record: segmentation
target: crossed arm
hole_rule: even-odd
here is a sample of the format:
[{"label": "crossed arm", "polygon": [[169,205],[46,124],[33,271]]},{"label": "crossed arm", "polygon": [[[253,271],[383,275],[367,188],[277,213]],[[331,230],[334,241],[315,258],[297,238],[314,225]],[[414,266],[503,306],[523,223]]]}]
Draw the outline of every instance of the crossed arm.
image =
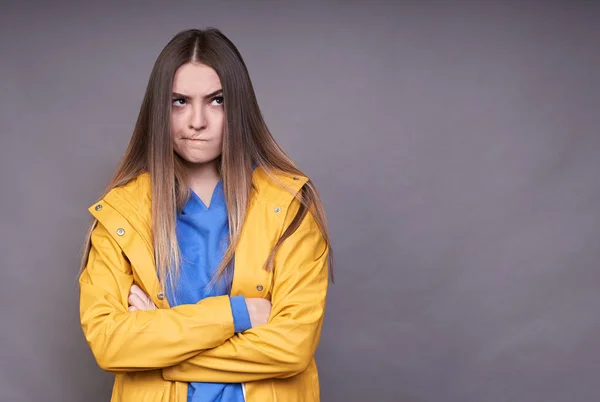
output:
[{"label": "crossed arm", "polygon": [[81,293],[80,304],[82,328],[92,351],[101,368],[112,372],[162,369],[164,378],[168,380],[193,382],[244,382],[269,378],[285,378],[304,371],[312,359],[319,340],[325,306],[328,277],[327,262],[328,248],[311,214],[307,214],[297,231],[284,242],[275,259],[271,317],[267,323],[240,333],[235,333],[229,296],[218,296],[205,299],[194,305],[182,305],[169,309],[128,311],[130,290],[133,284],[131,267],[114,240],[102,225],[98,225],[92,235],[92,246],[87,266],[80,279]]}]

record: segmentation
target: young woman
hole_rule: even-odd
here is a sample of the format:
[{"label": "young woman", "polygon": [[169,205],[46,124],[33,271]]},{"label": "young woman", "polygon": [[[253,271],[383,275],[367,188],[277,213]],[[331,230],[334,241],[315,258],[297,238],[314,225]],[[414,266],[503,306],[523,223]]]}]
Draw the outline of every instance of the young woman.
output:
[{"label": "young woman", "polygon": [[87,238],[80,279],[80,315],[83,332],[100,368],[116,374],[111,401],[232,401],[262,402],[277,401],[319,401],[319,383],[314,357],[322,326],[331,262],[329,239],[322,204],[314,185],[294,165],[274,140],[263,121],[245,64],[235,46],[217,29],[181,31],[168,43],[155,62],[128,149],[99,202],[88,208],[94,218]]}]

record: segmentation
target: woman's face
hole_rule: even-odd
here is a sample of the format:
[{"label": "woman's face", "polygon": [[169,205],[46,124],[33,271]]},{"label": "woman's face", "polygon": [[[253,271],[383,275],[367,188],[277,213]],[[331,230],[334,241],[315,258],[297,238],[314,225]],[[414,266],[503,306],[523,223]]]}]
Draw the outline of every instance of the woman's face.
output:
[{"label": "woman's face", "polygon": [[221,155],[222,151],[224,119],[224,111],[222,89],[219,77],[214,69],[203,64],[195,63],[186,63],[177,69],[174,76],[172,95],[171,118],[171,133],[175,152],[189,163],[204,164],[212,162]]}]

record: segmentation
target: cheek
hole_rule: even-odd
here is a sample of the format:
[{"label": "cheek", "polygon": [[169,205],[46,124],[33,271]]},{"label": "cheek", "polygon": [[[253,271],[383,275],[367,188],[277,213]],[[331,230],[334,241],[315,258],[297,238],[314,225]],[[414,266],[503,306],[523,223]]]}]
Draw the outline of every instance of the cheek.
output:
[{"label": "cheek", "polygon": [[222,114],[221,114],[216,121],[216,125],[220,141],[222,141],[224,135],[225,119],[224,115]]},{"label": "cheek", "polygon": [[182,130],[182,121],[181,117],[176,115],[177,114],[172,114],[170,120],[170,125],[171,143],[172,141],[174,151],[178,154],[183,157],[185,150],[182,146],[181,142],[177,139],[179,138]]},{"label": "cheek", "polygon": [[176,134],[180,132],[182,127],[182,121],[183,121],[182,117],[180,113],[178,114],[174,113],[172,114],[171,115],[170,123],[171,129],[171,136],[173,139],[176,135]]}]

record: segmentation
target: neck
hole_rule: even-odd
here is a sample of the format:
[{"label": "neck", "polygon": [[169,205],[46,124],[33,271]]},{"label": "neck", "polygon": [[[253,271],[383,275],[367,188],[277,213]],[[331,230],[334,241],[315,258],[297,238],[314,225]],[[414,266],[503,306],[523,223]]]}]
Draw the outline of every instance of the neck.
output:
[{"label": "neck", "polygon": [[219,181],[220,177],[217,167],[217,163],[218,162],[214,161],[209,163],[203,164],[186,164],[187,175],[188,181],[188,185],[193,189],[200,188],[208,186],[209,187],[214,186]]}]

